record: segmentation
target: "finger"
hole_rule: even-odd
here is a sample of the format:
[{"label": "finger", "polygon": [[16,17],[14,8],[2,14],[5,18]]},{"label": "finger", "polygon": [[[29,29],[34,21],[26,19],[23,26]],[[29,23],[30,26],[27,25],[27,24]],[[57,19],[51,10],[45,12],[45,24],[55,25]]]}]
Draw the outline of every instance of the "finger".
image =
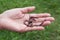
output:
[{"label": "finger", "polygon": [[54,17],[48,17],[44,20],[48,21],[52,21],[51,22],[55,20]]},{"label": "finger", "polygon": [[51,22],[55,20],[53,17],[47,17],[45,18],[37,18],[36,17],[35,22],[43,22],[44,20],[47,21],[51,21]]},{"label": "finger", "polygon": [[33,23],[33,26],[38,26],[43,22],[35,22],[37,23]]},{"label": "finger", "polygon": [[44,27],[38,26],[40,27],[28,27],[24,30],[27,31],[38,30],[44,30]]},{"label": "finger", "polygon": [[30,6],[32,7],[26,7],[21,9],[21,12],[24,13],[33,12],[31,11],[35,10],[35,6]]},{"label": "finger", "polygon": [[30,17],[41,17],[39,18],[44,17],[48,17],[52,16],[48,13],[43,13],[45,14],[42,13],[40,14],[30,14]]},{"label": "finger", "polygon": [[[33,26],[38,26],[41,25],[41,26],[46,26],[52,23],[50,21],[45,21],[45,22],[43,22],[43,23],[42,22],[33,23]],[[42,23],[42,24],[41,24]]]},{"label": "finger", "polygon": [[49,21],[45,21],[42,25],[42,26],[46,26],[51,24],[51,22]]}]

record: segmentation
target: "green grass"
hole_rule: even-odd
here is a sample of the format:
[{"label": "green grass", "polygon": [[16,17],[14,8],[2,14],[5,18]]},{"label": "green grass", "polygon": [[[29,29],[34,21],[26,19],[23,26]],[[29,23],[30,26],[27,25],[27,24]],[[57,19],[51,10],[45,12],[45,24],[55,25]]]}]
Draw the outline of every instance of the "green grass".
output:
[{"label": "green grass", "polygon": [[56,21],[55,19],[55,22],[48,26],[47,26],[45,30],[41,31],[34,31],[23,33],[18,33],[5,30],[1,30],[0,33],[0,40],[60,40],[60,0],[0,0],[0,13],[4,12],[6,10],[14,8],[17,8],[31,6],[36,6],[36,10],[33,12],[39,13],[43,13],[47,12],[50,13],[54,18],[55,16]]}]

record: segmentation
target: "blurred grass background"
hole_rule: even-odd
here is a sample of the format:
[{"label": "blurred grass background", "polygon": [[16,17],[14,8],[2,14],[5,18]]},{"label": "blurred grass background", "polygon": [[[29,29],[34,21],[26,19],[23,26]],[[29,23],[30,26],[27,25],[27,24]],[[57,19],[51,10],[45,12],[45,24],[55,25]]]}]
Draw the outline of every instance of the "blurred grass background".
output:
[{"label": "blurred grass background", "polygon": [[55,19],[55,22],[48,26],[47,26],[45,30],[41,31],[34,31],[23,33],[18,33],[5,30],[0,30],[0,40],[60,40],[60,0],[0,0],[0,13],[4,12],[6,10],[14,8],[18,8],[30,6],[36,6],[36,10],[33,12],[39,13],[43,13],[47,12],[50,13],[54,18],[55,16],[56,21]]}]

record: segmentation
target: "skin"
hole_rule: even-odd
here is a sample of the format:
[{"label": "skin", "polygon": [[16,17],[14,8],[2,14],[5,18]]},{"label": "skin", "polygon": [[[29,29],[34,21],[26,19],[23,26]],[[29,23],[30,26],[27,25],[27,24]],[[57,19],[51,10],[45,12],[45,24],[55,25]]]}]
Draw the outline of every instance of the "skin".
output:
[{"label": "skin", "polygon": [[[4,29],[18,32],[23,32],[35,30],[44,30],[44,26],[50,25],[52,21],[53,23],[54,19],[55,18],[51,17],[52,16],[48,13],[44,13],[34,14],[28,14],[28,12],[31,12],[36,9],[35,8],[33,5],[32,7],[28,7],[20,8],[11,9],[6,11],[1,14],[0,15],[0,29]],[[24,24],[25,19],[26,20],[29,20],[29,17],[36,17],[38,18],[34,20],[36,20],[34,24],[34,25],[40,23],[44,21],[43,25],[42,23],[42,25],[37,27],[38,26],[29,27]],[[43,20],[47,20],[45,21]]]}]

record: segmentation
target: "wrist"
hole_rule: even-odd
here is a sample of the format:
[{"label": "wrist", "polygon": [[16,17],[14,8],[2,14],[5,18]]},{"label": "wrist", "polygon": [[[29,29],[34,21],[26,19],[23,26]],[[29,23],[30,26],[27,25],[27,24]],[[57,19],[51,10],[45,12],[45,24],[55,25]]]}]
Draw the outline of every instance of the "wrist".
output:
[{"label": "wrist", "polygon": [[1,13],[0,16],[0,29],[2,29],[1,20]]}]

